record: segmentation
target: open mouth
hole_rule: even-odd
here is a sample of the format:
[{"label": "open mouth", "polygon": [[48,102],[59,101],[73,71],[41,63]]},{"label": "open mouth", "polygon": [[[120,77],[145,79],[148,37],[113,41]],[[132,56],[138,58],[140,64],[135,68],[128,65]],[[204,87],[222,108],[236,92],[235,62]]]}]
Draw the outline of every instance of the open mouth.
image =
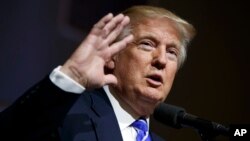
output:
[{"label": "open mouth", "polygon": [[152,86],[157,87],[163,84],[163,80],[161,76],[162,75],[150,75],[148,76],[147,77],[147,82]]},{"label": "open mouth", "polygon": [[147,78],[149,78],[155,81],[162,83],[162,77],[158,75],[152,75]]}]

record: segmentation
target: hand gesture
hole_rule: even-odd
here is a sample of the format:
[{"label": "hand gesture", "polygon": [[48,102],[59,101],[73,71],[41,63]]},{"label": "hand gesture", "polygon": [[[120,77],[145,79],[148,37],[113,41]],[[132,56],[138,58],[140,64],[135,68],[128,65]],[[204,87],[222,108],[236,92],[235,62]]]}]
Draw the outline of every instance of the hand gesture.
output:
[{"label": "hand gesture", "polygon": [[112,74],[105,74],[104,71],[105,64],[111,60],[114,55],[126,47],[128,43],[133,40],[133,36],[129,35],[118,41],[114,42],[118,36],[124,28],[129,22],[129,18],[121,14],[114,17],[111,13],[102,18],[99,22],[94,25],[90,32],[85,39],[71,56],[65,63],[60,70],[83,86],[88,89],[97,88],[107,84],[117,84],[117,78]]}]

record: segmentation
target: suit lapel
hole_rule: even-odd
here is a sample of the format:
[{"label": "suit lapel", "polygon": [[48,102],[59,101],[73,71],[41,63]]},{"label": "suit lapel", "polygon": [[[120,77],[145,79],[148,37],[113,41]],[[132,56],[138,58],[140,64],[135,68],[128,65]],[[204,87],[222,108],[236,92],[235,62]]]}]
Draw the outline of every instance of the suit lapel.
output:
[{"label": "suit lapel", "polygon": [[95,128],[96,130],[96,134],[99,141],[109,141],[113,140],[118,141],[122,141],[122,137],[118,123],[112,107],[110,102],[104,90],[103,89],[99,89],[95,94],[94,92],[91,96],[92,102],[92,110],[97,114],[97,118],[93,118],[92,120],[94,123]]},{"label": "suit lapel", "polygon": [[[98,141],[121,141],[123,140],[122,137],[118,123],[112,107],[107,95],[103,89],[99,89],[94,92],[90,94],[91,101],[91,107],[96,116],[92,117],[91,119],[94,125],[95,131],[96,136]],[[150,133],[152,141],[164,141],[163,139],[151,132]]]}]

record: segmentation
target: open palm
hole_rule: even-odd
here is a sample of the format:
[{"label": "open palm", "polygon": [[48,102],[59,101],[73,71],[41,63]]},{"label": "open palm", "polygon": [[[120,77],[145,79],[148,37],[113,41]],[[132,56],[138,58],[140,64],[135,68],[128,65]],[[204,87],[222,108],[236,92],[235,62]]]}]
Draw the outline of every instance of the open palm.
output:
[{"label": "open palm", "polygon": [[116,84],[118,79],[112,74],[104,74],[104,67],[107,62],[111,60],[112,56],[113,56],[120,51],[125,48],[127,44],[133,40],[133,36],[129,35],[118,41],[114,42],[115,40],[124,28],[129,22],[129,18],[121,14],[114,17],[112,14],[109,14],[104,17],[97,23],[93,27],[90,32],[85,39],[71,56],[62,67],[61,70],[70,77],[88,89],[97,88],[107,84]]}]

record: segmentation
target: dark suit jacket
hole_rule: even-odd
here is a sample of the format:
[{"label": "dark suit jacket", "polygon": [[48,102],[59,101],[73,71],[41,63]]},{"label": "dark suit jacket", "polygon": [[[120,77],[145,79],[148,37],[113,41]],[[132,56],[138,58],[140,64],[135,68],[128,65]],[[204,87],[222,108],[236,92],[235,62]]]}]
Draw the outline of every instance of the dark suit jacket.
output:
[{"label": "dark suit jacket", "polygon": [[[103,89],[98,89],[91,91],[86,91],[81,95],[74,94],[63,91],[57,87],[46,76],[46,78],[30,89],[8,108],[0,114],[0,140],[2,141],[5,137],[8,140],[12,140],[16,139],[28,141],[79,141],[122,141],[122,137],[119,128],[117,120],[109,100]],[[163,140],[152,133],[151,134],[153,141],[160,141]]]}]

